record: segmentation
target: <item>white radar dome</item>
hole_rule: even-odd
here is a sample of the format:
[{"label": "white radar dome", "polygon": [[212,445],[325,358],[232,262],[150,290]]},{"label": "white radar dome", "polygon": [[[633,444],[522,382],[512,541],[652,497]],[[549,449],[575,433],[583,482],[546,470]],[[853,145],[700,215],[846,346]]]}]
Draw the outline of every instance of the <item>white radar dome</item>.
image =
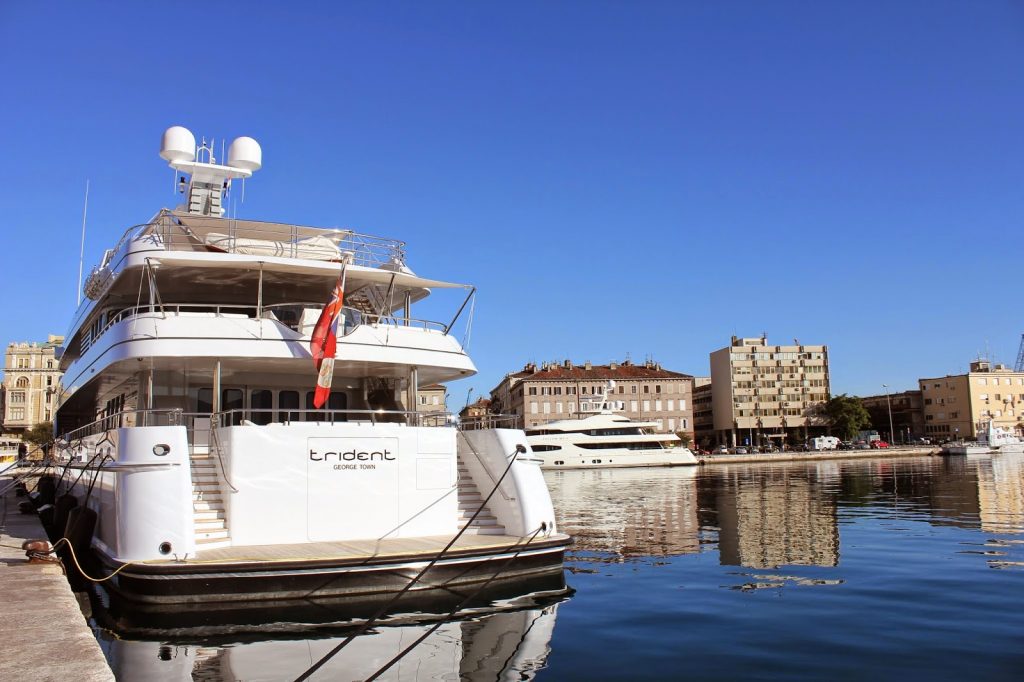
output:
[{"label": "white radar dome", "polygon": [[179,126],[174,126],[167,129],[163,135],[160,156],[169,162],[191,161],[195,160],[195,151],[196,145],[194,135],[186,128]]},{"label": "white radar dome", "polygon": [[262,163],[262,153],[261,148],[257,141],[252,138],[243,136],[235,139],[231,144],[228,150],[228,165],[232,167],[252,171],[260,170]]}]

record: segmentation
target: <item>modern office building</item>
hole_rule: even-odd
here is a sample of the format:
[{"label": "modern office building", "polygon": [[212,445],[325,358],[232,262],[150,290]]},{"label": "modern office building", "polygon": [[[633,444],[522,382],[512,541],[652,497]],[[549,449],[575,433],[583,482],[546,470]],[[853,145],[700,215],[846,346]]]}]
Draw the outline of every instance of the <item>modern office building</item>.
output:
[{"label": "modern office building", "polygon": [[684,433],[693,439],[692,375],[667,370],[651,360],[639,365],[626,361],[594,366],[589,362],[577,366],[569,360],[562,363],[527,364],[522,371],[508,374],[491,392],[491,412],[499,414],[512,414],[520,416],[524,429],[577,415],[579,402],[601,395],[611,381],[616,382],[609,399],[619,403],[622,413],[633,420],[657,422],[659,432]]},{"label": "modern office building", "polygon": [[13,342],[8,345],[5,353],[4,374],[0,399],[0,433],[9,436],[19,436],[36,424],[52,421],[53,412],[57,399],[57,388],[61,374],[58,368],[63,336],[49,335],[46,343],[30,342]]},{"label": "modern office building", "polygon": [[1024,372],[1016,372],[1000,364],[994,365],[986,360],[976,360],[970,364],[969,373],[918,379],[922,398],[925,435],[941,439],[973,439],[990,423],[1024,435]]},{"label": "modern office building", "polygon": [[830,395],[828,350],[825,345],[769,345],[766,337],[742,338],[733,336],[729,346],[710,353],[713,420],[716,443],[734,447],[738,445],[774,446],[793,445],[826,431],[822,410]]},{"label": "modern office building", "polygon": [[910,390],[902,392],[861,397],[860,401],[871,418],[871,428],[879,433],[882,439],[892,443],[901,444],[925,436],[922,394],[920,390]]}]

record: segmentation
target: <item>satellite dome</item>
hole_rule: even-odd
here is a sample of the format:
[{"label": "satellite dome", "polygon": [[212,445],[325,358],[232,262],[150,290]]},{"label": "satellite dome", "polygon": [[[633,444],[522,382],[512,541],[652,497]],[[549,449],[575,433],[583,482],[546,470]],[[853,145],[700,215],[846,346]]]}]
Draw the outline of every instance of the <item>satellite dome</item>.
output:
[{"label": "satellite dome", "polygon": [[163,135],[160,154],[161,157],[171,163],[185,161],[193,161],[195,157],[195,136],[187,129],[180,126],[172,126],[165,131]]},{"label": "satellite dome", "polygon": [[260,170],[262,163],[262,153],[261,148],[257,141],[252,138],[243,136],[235,139],[231,144],[228,150],[228,165],[235,168],[252,171]]}]

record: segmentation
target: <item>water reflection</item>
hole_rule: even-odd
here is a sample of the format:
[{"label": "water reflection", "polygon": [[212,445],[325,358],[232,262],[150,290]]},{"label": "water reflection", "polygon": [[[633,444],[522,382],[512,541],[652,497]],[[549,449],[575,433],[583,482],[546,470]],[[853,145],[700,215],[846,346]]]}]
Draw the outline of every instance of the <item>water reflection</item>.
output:
[{"label": "water reflection", "polygon": [[[388,680],[530,680],[546,665],[558,604],[541,608],[495,613],[459,622],[446,623],[380,678]],[[154,680],[165,682],[192,680],[292,680],[329,652],[343,640],[342,636],[310,639],[281,639],[220,644],[167,643],[117,639],[103,632],[99,639],[118,680]],[[357,639],[311,678],[323,680],[362,680],[370,676],[424,633],[430,625],[413,625],[380,627]]]},{"label": "water reflection", "polygon": [[721,564],[761,568],[772,568],[784,565],[804,565],[835,566],[839,564],[839,534],[836,493],[832,484],[837,478],[838,468],[833,464],[825,467],[795,468],[790,467],[764,470],[731,468],[710,472],[705,485],[701,485],[701,508],[713,510],[719,531],[719,554]]},{"label": "water reflection", "polygon": [[1024,455],[999,454],[984,458],[942,457],[884,458],[867,460],[715,466],[681,469],[623,469],[547,472],[560,528],[577,538],[573,557],[577,564],[593,560],[620,561],[626,558],[683,556],[717,546],[720,565],[763,569],[794,566],[836,567],[841,561],[841,528],[865,516],[881,518],[894,529],[904,528],[901,522],[917,522],[999,533],[1024,533]]},{"label": "water reflection", "polygon": [[1024,533],[1024,454],[997,454],[984,459],[971,461],[976,465],[981,526],[983,530],[998,533]]},{"label": "water reflection", "polygon": [[574,536],[576,552],[600,552],[619,560],[630,557],[663,557],[697,553],[701,547],[697,508],[696,467],[670,469],[660,468],[642,468],[591,470],[570,470],[549,472],[545,475],[554,501],[560,530]]},{"label": "water reflection", "polygon": [[[199,612],[181,616],[168,607],[166,613],[137,614],[114,602],[95,610],[96,635],[118,680],[272,680],[295,679],[358,630],[358,620],[331,621],[331,614],[343,612],[346,605],[308,602],[305,608],[293,605],[279,609],[240,606],[204,617]],[[561,575],[531,581],[529,587],[547,589],[505,599],[492,599],[460,612],[458,619],[445,622],[441,611],[393,614],[357,637],[309,679],[319,680],[361,680],[370,677],[397,656],[400,660],[379,678],[385,680],[529,680],[546,667],[558,604],[570,594]],[[440,627],[404,656],[403,651],[440,622]]]}]

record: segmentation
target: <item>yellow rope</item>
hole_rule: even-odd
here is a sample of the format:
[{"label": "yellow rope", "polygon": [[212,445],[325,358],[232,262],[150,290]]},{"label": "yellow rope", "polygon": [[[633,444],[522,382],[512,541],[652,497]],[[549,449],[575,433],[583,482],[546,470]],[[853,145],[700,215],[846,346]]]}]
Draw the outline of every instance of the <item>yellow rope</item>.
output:
[{"label": "yellow rope", "polygon": [[73,545],[66,537],[61,537],[54,545],[49,553],[53,553],[62,542],[66,544],[70,552],[76,567],[81,575],[88,580],[95,583],[102,583],[114,577],[124,569],[136,562],[127,562],[123,564],[110,574],[103,578],[94,578],[88,575],[81,567],[77,558]]}]

